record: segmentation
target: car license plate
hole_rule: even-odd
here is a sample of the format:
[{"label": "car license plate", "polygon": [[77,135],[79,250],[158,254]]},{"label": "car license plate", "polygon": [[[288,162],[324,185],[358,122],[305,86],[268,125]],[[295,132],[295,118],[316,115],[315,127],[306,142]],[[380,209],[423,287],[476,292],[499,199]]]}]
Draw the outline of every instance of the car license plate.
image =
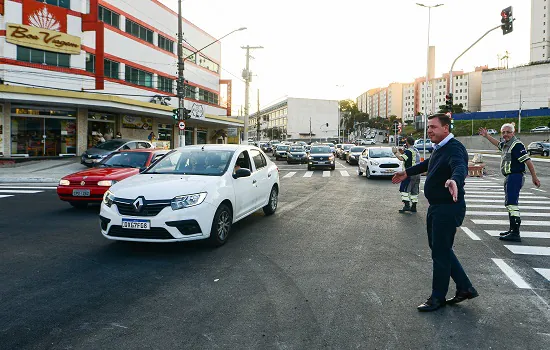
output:
[{"label": "car license plate", "polygon": [[91,159],[85,159],[85,161],[84,159],[85,163],[91,163],[94,161]]},{"label": "car license plate", "polygon": [[150,221],[148,220],[134,219],[122,219],[122,228],[128,229],[149,230],[150,228]]},{"label": "car license plate", "polygon": [[77,189],[73,190],[72,195],[76,197],[85,197],[90,196],[90,190],[88,189],[82,189],[76,190]]},{"label": "car license plate", "polygon": [[396,171],[392,169],[388,169],[390,170],[384,170],[384,173],[393,173]]}]

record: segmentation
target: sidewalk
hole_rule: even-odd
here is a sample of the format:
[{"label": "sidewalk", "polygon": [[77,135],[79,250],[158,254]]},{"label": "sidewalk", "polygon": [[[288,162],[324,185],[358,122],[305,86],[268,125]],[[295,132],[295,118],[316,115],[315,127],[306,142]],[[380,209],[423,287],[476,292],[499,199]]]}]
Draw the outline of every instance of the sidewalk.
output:
[{"label": "sidewalk", "polygon": [[75,172],[86,169],[84,165],[80,164],[80,157],[75,157],[70,159],[39,160],[0,166],[0,183],[53,183],[57,184],[62,177]]}]

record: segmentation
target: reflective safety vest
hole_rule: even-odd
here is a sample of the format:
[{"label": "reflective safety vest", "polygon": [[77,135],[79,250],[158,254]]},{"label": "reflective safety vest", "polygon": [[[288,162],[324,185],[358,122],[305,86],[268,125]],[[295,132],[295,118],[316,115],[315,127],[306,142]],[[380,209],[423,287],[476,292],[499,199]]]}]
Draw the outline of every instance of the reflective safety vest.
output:
[{"label": "reflective safety vest", "polygon": [[[501,173],[506,176],[512,173],[512,163],[515,162],[521,163],[525,160],[519,159],[512,159],[512,151],[514,147],[518,144],[524,145],[521,141],[517,139],[513,139],[510,145],[508,146],[504,143],[501,150],[502,151],[501,164]],[[522,158],[526,157],[526,159],[530,156],[527,154],[521,157]]]},{"label": "reflective safety vest", "polygon": [[[414,147],[412,147],[408,149],[411,153],[411,165],[409,166],[413,166],[419,163],[420,163],[420,154],[418,150]],[[405,154],[404,153],[401,157],[403,158],[405,164],[408,160],[408,156]]]}]

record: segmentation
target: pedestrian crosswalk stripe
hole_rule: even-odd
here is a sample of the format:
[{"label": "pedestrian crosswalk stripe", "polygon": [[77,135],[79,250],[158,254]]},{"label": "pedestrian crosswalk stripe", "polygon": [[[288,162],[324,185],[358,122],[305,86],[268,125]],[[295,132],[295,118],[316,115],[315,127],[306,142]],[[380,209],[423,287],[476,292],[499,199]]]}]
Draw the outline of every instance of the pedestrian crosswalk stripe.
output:
[{"label": "pedestrian crosswalk stripe", "polygon": [[[475,194],[465,194],[465,198],[472,197],[492,198],[504,198],[504,194],[500,195],[493,195]],[[548,199],[548,197],[542,196],[532,196],[530,195],[526,196],[522,196],[520,195],[519,201],[521,202],[522,199]]]},{"label": "pedestrian crosswalk stripe", "polygon": [[311,177],[313,175],[313,171],[308,171],[302,176],[305,177]]},{"label": "pedestrian crosswalk stripe", "polygon": [[535,188],[531,188],[531,190],[539,191],[542,192],[546,192],[546,191],[541,189]]},{"label": "pedestrian crosswalk stripe", "polygon": [[550,247],[535,246],[513,245],[503,245],[508,249],[512,252],[512,253],[522,255],[527,255],[546,256],[550,256]]},{"label": "pedestrian crosswalk stripe", "polygon": [[284,176],[282,177],[285,178],[289,178],[295,175],[297,173],[295,172],[290,172]]},{"label": "pedestrian crosswalk stripe", "polygon": [[[467,204],[467,208],[490,208],[501,209],[505,210],[506,209],[504,205],[503,204],[499,205],[487,204]],[[525,206],[520,203],[519,207],[520,211],[529,209],[530,210],[546,210],[550,211],[550,206]]]},{"label": "pedestrian crosswalk stripe", "polygon": [[470,228],[465,227],[461,227],[462,230],[473,240],[481,240],[479,236],[478,236],[469,229]]},{"label": "pedestrian crosswalk stripe", "polygon": [[[525,231],[521,230],[521,237],[526,238],[550,238],[550,232],[543,232],[529,231]],[[501,231],[493,230],[485,230],[485,232],[491,236],[497,237],[500,236]]]},{"label": "pedestrian crosswalk stripe", "polygon": [[[481,219],[472,219],[470,220],[476,224],[483,225],[502,225],[506,226],[509,225],[509,220],[501,220]],[[526,221],[522,220],[521,225],[524,226],[543,226],[550,227],[550,221]]]},{"label": "pedestrian crosswalk stripe", "polygon": [[[466,215],[475,216],[508,216],[508,212],[499,212],[477,211],[468,211],[467,210]],[[539,217],[550,218],[550,213],[539,213],[525,212],[521,212],[521,216],[524,217]],[[520,209],[521,211],[521,206]]]},{"label": "pedestrian crosswalk stripe", "polygon": [[550,281],[550,269],[544,268],[534,268],[535,272],[536,271],[549,281]]},{"label": "pedestrian crosswalk stripe", "polygon": [[39,193],[43,191],[35,190],[0,190],[0,193],[9,193],[24,194],[22,193],[30,194]]},{"label": "pedestrian crosswalk stripe", "polygon": [[[469,206],[468,203],[501,203],[503,206],[504,200],[502,199],[494,199],[474,198],[469,198],[465,201],[467,202],[467,206]],[[521,200],[520,202],[520,206],[524,204],[535,204],[546,205],[550,205],[550,201],[530,200]]]},{"label": "pedestrian crosswalk stripe", "polygon": [[349,175],[348,171],[342,170],[340,170],[340,172],[341,176],[345,177],[349,177]]},{"label": "pedestrian crosswalk stripe", "polygon": [[329,171],[323,171],[323,175],[321,176],[325,177],[329,177],[331,176],[331,172]]},{"label": "pedestrian crosswalk stripe", "polygon": [[58,188],[56,187],[48,187],[44,186],[40,187],[32,186],[12,186],[0,185],[0,189],[20,189],[39,190],[54,190]]},{"label": "pedestrian crosswalk stripe", "polygon": [[479,184],[473,185],[466,183],[465,186],[465,188],[479,189],[486,188],[497,188],[501,189],[504,187],[501,185],[496,185],[492,184],[484,185],[477,185]]},{"label": "pedestrian crosswalk stripe", "polygon": [[515,271],[515,270],[505,263],[503,259],[499,259],[493,258],[492,259],[495,263],[504,273],[518,288],[525,289],[531,289],[530,285],[518,274]]},{"label": "pedestrian crosswalk stripe", "polygon": [[4,198],[11,197],[14,195],[0,195],[0,198]]},{"label": "pedestrian crosswalk stripe", "polygon": [[[465,194],[472,195],[477,195],[481,194],[486,195],[484,194],[495,195],[504,195],[504,190],[484,190],[486,191],[479,190],[475,190],[465,189]],[[534,193],[526,192],[522,192],[521,195],[535,195]]]}]

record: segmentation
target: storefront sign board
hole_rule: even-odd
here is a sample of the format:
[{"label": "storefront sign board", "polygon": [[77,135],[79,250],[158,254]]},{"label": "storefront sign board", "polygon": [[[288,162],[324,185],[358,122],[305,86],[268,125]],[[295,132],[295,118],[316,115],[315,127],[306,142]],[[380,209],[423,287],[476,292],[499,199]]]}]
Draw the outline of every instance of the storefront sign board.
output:
[{"label": "storefront sign board", "polygon": [[25,25],[9,23],[6,26],[6,41],[18,45],[48,51],[79,55],[81,48],[81,38],[60,32]]}]

